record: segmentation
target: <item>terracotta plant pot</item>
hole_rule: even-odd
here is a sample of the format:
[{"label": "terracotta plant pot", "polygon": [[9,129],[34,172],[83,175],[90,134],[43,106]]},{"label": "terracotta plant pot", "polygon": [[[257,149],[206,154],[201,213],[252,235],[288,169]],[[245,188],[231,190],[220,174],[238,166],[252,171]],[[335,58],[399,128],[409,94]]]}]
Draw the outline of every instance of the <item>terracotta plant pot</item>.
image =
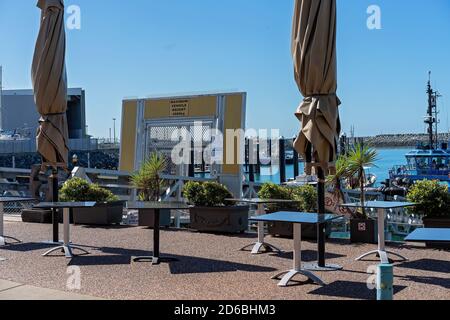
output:
[{"label": "terracotta plant pot", "polygon": [[[154,228],[154,210],[148,209],[150,210],[139,210],[138,221],[138,225],[141,226],[145,227]],[[160,227],[170,227],[171,219],[171,211],[169,210],[160,210]]]},{"label": "terracotta plant pot", "polygon": [[92,208],[73,209],[73,220],[74,224],[85,225],[104,225],[121,224],[123,216],[124,201],[117,201],[113,202],[98,204]]},{"label": "terracotta plant pot", "polygon": [[229,233],[244,233],[248,228],[249,206],[228,206],[226,207],[194,207],[190,208],[190,225],[192,229],[202,232]]},{"label": "terracotta plant pot", "polygon": [[350,229],[351,243],[364,243],[375,244],[378,242],[377,227],[377,221],[372,219],[350,219]]}]

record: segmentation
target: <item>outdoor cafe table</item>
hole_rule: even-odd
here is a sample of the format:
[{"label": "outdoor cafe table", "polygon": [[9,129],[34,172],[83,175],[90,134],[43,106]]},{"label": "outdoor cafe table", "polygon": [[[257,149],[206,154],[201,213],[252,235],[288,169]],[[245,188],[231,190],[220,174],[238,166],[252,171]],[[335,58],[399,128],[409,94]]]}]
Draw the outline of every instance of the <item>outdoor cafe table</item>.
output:
[{"label": "outdoor cafe table", "polygon": [[450,244],[450,228],[421,228],[416,230],[405,238],[405,242],[424,242],[432,244],[439,244],[437,245],[446,244]]},{"label": "outdoor cafe table", "polygon": [[[265,205],[272,204],[276,204],[283,203],[285,204],[298,202],[294,200],[268,199],[226,199],[226,201],[256,205],[257,207],[256,216],[266,215],[265,209]],[[264,222],[260,221],[258,224],[258,242],[250,244],[242,248],[241,251],[251,246],[253,246],[251,253],[254,254],[258,254],[264,246],[267,250],[274,250],[281,253],[281,250],[274,246],[266,242],[265,243]]]},{"label": "outdoor cafe table", "polygon": [[378,249],[373,251],[368,252],[357,258],[356,261],[359,261],[368,256],[373,254],[377,254],[380,259],[382,264],[390,264],[388,253],[395,256],[407,261],[408,259],[397,253],[390,251],[386,250],[385,245],[385,216],[386,210],[391,209],[395,209],[411,207],[415,206],[415,203],[403,202],[375,201],[368,201],[363,204],[359,203],[354,203],[342,204],[341,207],[352,208],[356,208],[377,209],[378,221]]},{"label": "outdoor cafe table", "polygon": [[50,250],[43,254],[43,256],[47,256],[54,252],[58,250],[63,250],[66,258],[72,258],[73,256],[72,249],[77,249],[85,253],[89,253],[84,249],[74,245],[70,241],[70,213],[71,209],[80,208],[91,208],[96,206],[96,202],[49,202],[47,203],[40,203],[33,207],[35,208],[44,209],[63,209],[63,219],[64,239],[62,245],[56,247]]},{"label": "outdoor cafe table", "polygon": [[128,202],[126,208],[133,210],[138,210],[140,214],[145,214],[150,212],[154,213],[153,246],[153,256],[142,256],[133,258],[133,261],[138,262],[144,260],[152,262],[152,265],[157,265],[161,262],[165,262],[176,261],[176,259],[164,257],[160,257],[160,210],[180,210],[189,209],[188,205],[184,203],[174,202]]},{"label": "outdoor cafe table", "polygon": [[18,239],[4,235],[4,204],[7,203],[11,203],[32,202],[37,200],[30,198],[8,197],[0,197],[0,246],[2,246],[6,245],[6,239],[10,239],[15,241],[20,242]]},{"label": "outdoor cafe table", "polygon": [[303,269],[301,258],[301,236],[302,224],[323,225],[342,216],[327,214],[308,213],[290,212],[276,212],[276,213],[253,217],[249,220],[260,222],[285,222],[293,224],[294,236],[293,270],[283,272],[273,277],[273,279],[280,280],[280,277],[284,275],[278,285],[281,287],[286,287],[293,278],[298,274],[304,275],[319,285],[324,286],[325,284],[318,276],[304,268]]}]

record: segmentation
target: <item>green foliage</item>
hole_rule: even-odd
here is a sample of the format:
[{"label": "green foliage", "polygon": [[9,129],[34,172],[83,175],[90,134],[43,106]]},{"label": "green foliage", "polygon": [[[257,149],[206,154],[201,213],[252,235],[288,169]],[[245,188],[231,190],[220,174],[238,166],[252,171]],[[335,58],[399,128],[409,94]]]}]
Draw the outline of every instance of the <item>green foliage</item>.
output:
[{"label": "green foliage", "polygon": [[274,183],[264,183],[258,193],[259,198],[264,199],[275,199],[286,200],[290,200],[292,199],[292,195],[289,189],[285,187],[278,185]]},{"label": "green foliage", "polygon": [[259,198],[264,199],[294,200],[297,202],[290,204],[279,204],[269,205],[268,208],[271,211],[275,211],[283,209],[295,210],[299,211],[310,212],[315,212],[317,208],[317,189],[310,185],[301,186],[297,187],[281,186],[273,183],[265,183],[263,185],[258,193]]},{"label": "green foliage", "polygon": [[352,175],[349,163],[349,159],[346,155],[342,155],[337,159],[336,164],[336,171],[335,175],[331,175],[327,177],[327,183],[331,185],[335,190],[342,190],[342,181],[351,177]]},{"label": "green foliage", "polygon": [[308,212],[317,212],[317,204],[318,198],[317,189],[310,185],[303,185],[305,186],[296,187],[292,188],[293,199],[299,201],[298,206],[301,211]]},{"label": "green foliage", "polygon": [[439,218],[450,217],[450,196],[448,192],[448,187],[439,183],[440,181],[424,180],[422,181],[417,181],[409,191],[407,196],[407,200],[417,204],[417,206],[409,209],[409,212],[419,214],[423,214],[430,218]]},{"label": "green foliage", "polygon": [[161,193],[161,189],[164,187],[165,181],[160,178],[161,174],[167,169],[167,162],[166,158],[162,155],[158,153],[152,153],[149,158],[145,161],[139,170],[131,176],[131,182],[134,187],[139,190],[139,200],[144,201],[159,201]]},{"label": "green foliage", "polygon": [[[346,171],[349,177],[357,177],[361,192],[360,200],[361,204],[365,202],[365,187],[366,177],[364,167],[376,167],[375,163],[378,161],[378,154],[376,150],[366,145],[357,144],[353,147],[348,156],[347,170]],[[363,218],[367,218],[366,212],[365,208],[362,208],[361,217]]]},{"label": "green foliage", "polygon": [[88,201],[101,202],[111,202],[119,200],[112,192],[106,189],[102,188],[96,184],[92,184],[83,179],[75,177],[67,181],[66,181],[60,191],[59,195],[60,201],[67,202],[84,202]]},{"label": "green foliage", "polygon": [[199,207],[212,207],[223,206],[228,204],[225,199],[233,197],[226,187],[216,182],[205,182],[203,183],[190,181],[184,186],[183,191],[183,196],[187,199],[189,203]]}]

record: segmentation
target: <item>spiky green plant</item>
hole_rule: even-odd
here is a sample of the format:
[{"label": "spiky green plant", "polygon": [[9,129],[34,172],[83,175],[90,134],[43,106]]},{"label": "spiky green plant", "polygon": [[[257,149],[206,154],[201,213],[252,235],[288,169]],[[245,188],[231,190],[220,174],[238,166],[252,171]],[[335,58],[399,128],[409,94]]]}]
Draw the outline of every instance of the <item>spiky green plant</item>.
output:
[{"label": "spiky green plant", "polygon": [[161,178],[161,174],[165,172],[168,165],[167,160],[165,156],[159,153],[152,153],[148,159],[144,162],[139,170],[131,176],[131,182],[134,187],[139,190],[139,199],[142,201],[159,201],[161,194],[161,190],[165,183],[165,181]]},{"label": "spiky green plant", "polygon": [[327,177],[327,183],[331,185],[335,191],[340,191],[342,190],[342,181],[351,177],[352,175],[349,164],[349,159],[346,155],[342,155],[337,159],[336,164],[336,173]]},{"label": "spiky green plant", "polygon": [[[366,183],[365,167],[376,167],[376,163],[378,160],[378,152],[373,148],[369,146],[358,143],[351,150],[348,156],[348,169],[351,176],[356,176],[361,190],[360,196],[360,200],[363,205],[365,202],[365,181]],[[362,208],[362,216],[367,217],[365,208]]]}]

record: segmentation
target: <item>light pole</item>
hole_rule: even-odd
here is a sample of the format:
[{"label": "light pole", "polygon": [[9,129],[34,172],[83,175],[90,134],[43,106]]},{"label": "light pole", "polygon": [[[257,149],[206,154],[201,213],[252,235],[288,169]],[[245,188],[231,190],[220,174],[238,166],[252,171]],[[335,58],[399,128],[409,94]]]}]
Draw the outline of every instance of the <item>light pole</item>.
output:
[{"label": "light pole", "polygon": [[116,143],[116,118],[113,118],[114,125],[113,126],[114,130],[113,128],[114,140],[114,146]]}]

